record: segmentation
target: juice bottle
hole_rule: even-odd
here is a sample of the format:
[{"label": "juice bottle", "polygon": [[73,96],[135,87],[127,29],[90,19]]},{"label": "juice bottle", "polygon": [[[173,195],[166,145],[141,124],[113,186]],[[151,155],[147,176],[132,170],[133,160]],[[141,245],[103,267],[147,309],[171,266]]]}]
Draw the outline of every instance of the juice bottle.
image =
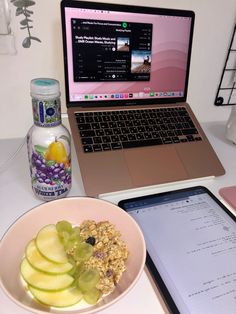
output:
[{"label": "juice bottle", "polygon": [[47,78],[38,78],[32,80],[30,86],[32,101],[33,114],[34,124],[29,131],[27,137],[28,156],[29,160],[32,188],[36,197],[45,201],[49,201],[64,197],[67,195],[71,187],[71,139],[70,134],[66,127],[62,125],[61,118],[60,87],[58,80]]}]

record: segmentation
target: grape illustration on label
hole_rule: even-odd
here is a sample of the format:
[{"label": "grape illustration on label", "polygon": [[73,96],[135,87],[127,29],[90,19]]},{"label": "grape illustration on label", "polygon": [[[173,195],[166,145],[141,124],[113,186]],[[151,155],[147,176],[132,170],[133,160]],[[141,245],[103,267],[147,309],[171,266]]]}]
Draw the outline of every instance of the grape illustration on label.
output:
[{"label": "grape illustration on label", "polygon": [[71,161],[70,154],[67,153],[66,146],[66,142],[71,140],[68,137],[68,140],[64,134],[58,138],[55,136],[55,140],[48,145],[48,147],[42,146],[37,144],[33,146],[31,158],[31,170],[32,184],[34,188],[36,194],[47,196],[59,196],[67,192],[69,187],[71,183]]}]

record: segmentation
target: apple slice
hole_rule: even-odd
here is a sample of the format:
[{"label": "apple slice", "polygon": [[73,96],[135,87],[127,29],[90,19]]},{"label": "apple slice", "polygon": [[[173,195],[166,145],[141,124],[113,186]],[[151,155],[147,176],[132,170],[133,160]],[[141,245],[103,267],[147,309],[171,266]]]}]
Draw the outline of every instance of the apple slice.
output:
[{"label": "apple slice", "polygon": [[37,248],[36,243],[35,245],[35,240],[31,240],[28,245],[27,245],[25,254],[28,261],[34,268],[40,271],[51,274],[59,274],[66,273],[72,270],[73,266],[72,264],[68,262],[66,263],[60,264],[52,262],[45,258],[41,254]]},{"label": "apple slice", "polygon": [[30,265],[26,258],[24,258],[21,263],[20,270],[21,274],[23,278],[28,284],[37,289],[49,291],[57,291],[65,289],[72,285],[73,281],[74,283],[74,278],[68,274],[52,275],[46,274],[43,272],[37,270]]},{"label": "apple slice", "polygon": [[35,298],[35,299],[44,304],[48,306],[59,307],[66,307],[71,306],[79,302],[82,298],[82,293],[77,287],[73,286],[63,290],[55,292],[49,292],[36,289],[30,286],[29,285],[29,289],[32,294]]},{"label": "apple slice", "polygon": [[47,225],[40,230],[37,235],[36,240],[36,244],[37,248],[43,256],[47,259],[52,262],[59,263],[66,263],[69,261],[68,260],[64,247],[59,238],[59,236],[55,225],[51,224]]}]

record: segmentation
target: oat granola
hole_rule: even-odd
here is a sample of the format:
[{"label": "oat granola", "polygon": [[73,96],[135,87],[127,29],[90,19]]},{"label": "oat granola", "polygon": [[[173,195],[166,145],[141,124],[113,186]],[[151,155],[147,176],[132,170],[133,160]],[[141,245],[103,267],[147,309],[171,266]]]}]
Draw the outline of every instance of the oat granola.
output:
[{"label": "oat granola", "polygon": [[128,250],[127,246],[121,238],[120,232],[115,229],[115,226],[108,221],[96,222],[92,220],[87,220],[82,222],[80,226],[80,234],[85,241],[89,239],[89,241],[93,241],[94,251],[93,255],[84,264],[85,268],[98,268],[100,275],[100,279],[96,287],[101,291],[103,295],[109,293],[113,290],[120,279],[122,275],[126,268],[125,263],[127,259],[128,255]]}]

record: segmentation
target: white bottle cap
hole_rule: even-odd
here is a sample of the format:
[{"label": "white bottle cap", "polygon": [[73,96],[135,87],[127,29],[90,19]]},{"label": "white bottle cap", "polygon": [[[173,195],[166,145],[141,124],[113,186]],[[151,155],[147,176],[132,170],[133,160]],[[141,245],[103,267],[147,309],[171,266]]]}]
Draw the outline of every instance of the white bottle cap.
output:
[{"label": "white bottle cap", "polygon": [[46,99],[51,98],[55,98],[60,96],[60,88],[59,81],[55,80],[56,79],[44,78],[38,78],[31,80],[30,87],[30,91],[31,97],[36,98],[41,98]]}]

